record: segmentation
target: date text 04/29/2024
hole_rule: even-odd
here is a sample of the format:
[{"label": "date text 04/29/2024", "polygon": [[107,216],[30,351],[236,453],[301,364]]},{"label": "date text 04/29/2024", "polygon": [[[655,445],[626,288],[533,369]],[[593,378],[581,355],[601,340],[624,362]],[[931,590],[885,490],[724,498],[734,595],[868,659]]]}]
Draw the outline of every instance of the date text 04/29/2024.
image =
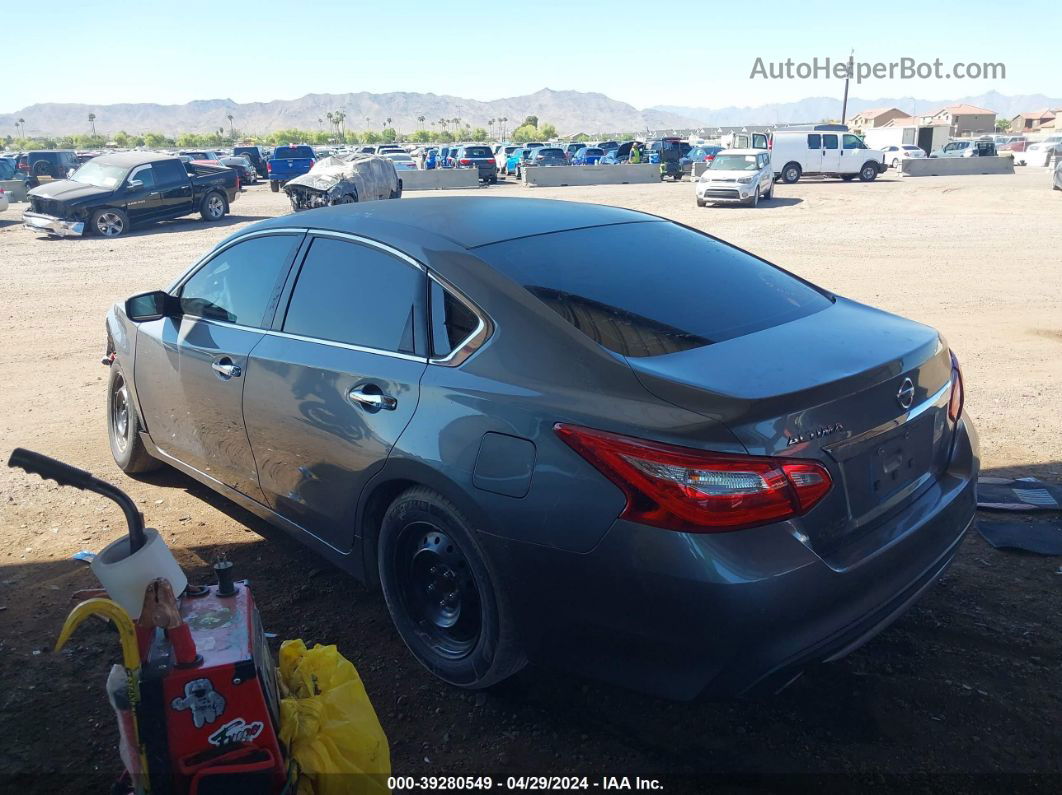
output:
[{"label": "date text 04/29/2024", "polygon": [[511,776],[499,780],[488,776],[393,776],[388,779],[388,786],[393,792],[440,791],[466,790],[471,792],[478,791],[540,791],[544,792],[567,791],[661,791],[665,788],[659,779],[624,776],[605,776],[598,778],[579,776]]}]

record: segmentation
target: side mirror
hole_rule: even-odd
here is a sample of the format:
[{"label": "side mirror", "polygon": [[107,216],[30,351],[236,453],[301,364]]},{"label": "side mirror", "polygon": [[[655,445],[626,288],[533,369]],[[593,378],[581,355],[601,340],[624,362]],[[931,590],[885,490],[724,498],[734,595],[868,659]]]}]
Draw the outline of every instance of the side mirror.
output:
[{"label": "side mirror", "polygon": [[134,189],[138,188],[143,187],[143,181],[135,179],[132,179],[127,182],[127,188]]},{"label": "side mirror", "polygon": [[137,323],[155,320],[168,316],[178,316],[180,312],[179,299],[161,290],[157,290],[132,296],[125,301],[125,313],[130,320]]}]

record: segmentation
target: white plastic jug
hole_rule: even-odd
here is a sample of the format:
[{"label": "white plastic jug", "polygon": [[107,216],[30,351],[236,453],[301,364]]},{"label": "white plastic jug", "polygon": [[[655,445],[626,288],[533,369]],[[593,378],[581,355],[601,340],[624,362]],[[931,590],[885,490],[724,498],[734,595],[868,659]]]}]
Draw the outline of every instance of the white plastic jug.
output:
[{"label": "white plastic jug", "polygon": [[106,546],[91,563],[92,570],[111,598],[121,606],[134,620],[138,619],[142,611],[146,588],[155,579],[161,577],[169,581],[175,595],[180,595],[187,587],[187,578],[158,532],[152,528],[144,528],[146,543],[135,554],[129,555],[130,537],[123,537]]}]

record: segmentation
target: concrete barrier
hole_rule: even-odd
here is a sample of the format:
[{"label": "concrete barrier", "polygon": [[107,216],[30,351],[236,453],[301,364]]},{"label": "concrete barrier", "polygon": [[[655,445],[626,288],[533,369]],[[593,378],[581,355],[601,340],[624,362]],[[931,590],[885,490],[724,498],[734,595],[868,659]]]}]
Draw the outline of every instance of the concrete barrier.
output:
[{"label": "concrete barrier", "polygon": [[433,169],[429,170],[404,170],[397,173],[402,183],[403,191],[472,188],[479,186],[478,169]]},{"label": "concrete barrier", "polygon": [[901,174],[905,177],[992,174],[1014,174],[1014,159],[1010,157],[993,156],[995,157],[943,158],[908,158],[901,161]]},{"label": "concrete barrier", "polygon": [[526,186],[531,187],[585,186],[589,185],[610,184],[647,183],[660,182],[660,167],[655,164],[618,164],[616,165],[603,165],[543,167],[532,167],[523,169],[523,181]]},{"label": "concrete barrier", "polygon": [[5,192],[10,202],[19,202],[26,201],[27,192],[24,181],[20,180],[0,180],[0,186]]},{"label": "concrete barrier", "polygon": [[710,164],[706,162],[695,162],[692,163],[692,178],[695,180],[706,171]]}]

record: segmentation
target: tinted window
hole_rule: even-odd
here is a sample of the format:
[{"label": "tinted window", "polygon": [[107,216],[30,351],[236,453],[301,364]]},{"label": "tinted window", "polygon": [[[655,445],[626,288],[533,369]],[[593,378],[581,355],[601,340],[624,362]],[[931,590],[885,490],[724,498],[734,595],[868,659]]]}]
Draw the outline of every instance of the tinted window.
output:
[{"label": "tinted window", "polygon": [[187,181],[187,173],[182,163],[177,160],[166,160],[154,163],[152,167],[155,173],[156,184],[162,185],[178,183],[183,183]]},{"label": "tinted window", "polygon": [[152,166],[139,167],[130,174],[129,180],[140,180],[143,184],[143,188],[151,188],[155,186],[155,177]]},{"label": "tinted window", "polygon": [[859,149],[863,148],[863,141],[856,136],[849,134],[843,134],[843,149]]},{"label": "tinted window", "polygon": [[807,144],[809,149],[821,149],[821,136],[818,134],[808,134],[807,139]]},{"label": "tinted window", "polygon": [[604,152],[598,148],[589,148],[584,151],[584,156],[603,156]]},{"label": "tinted window", "polygon": [[279,159],[315,158],[314,150],[308,146],[294,146],[292,147],[277,147],[274,152],[273,157]]},{"label": "tinted window", "polygon": [[255,238],[239,243],[223,251],[208,262],[187,281],[181,291],[181,307],[184,312],[196,316],[256,327],[264,327],[270,320],[286,274],[286,267],[299,238],[292,235],[277,235]]},{"label": "tinted window", "polygon": [[10,160],[0,159],[0,179],[8,180],[13,178],[16,169],[14,165]]},{"label": "tinted window", "polygon": [[712,238],[669,222],[642,222],[568,231],[503,242],[476,249],[479,256],[520,284],[591,339],[620,354],[637,357],[665,354],[727,340],[803,317],[830,306],[830,299],[779,269]]},{"label": "tinted window", "polygon": [[479,321],[475,314],[454,296],[433,280],[431,284],[431,318],[432,352],[435,357],[444,357],[448,355],[474,332],[478,325]]},{"label": "tinted window", "polygon": [[838,138],[836,134],[825,134],[823,137],[823,147],[828,150],[834,150],[838,149]]},{"label": "tinted window", "polygon": [[564,151],[558,148],[542,148],[537,151],[536,155],[556,157],[564,157]]},{"label": "tinted window", "polygon": [[376,248],[328,238],[319,238],[314,240],[299,274],[288,309],[283,330],[289,333],[383,350],[407,353],[423,353],[416,344],[418,307],[423,305],[423,273],[412,266]]},{"label": "tinted window", "polygon": [[487,158],[492,156],[491,150],[487,147],[483,146],[476,146],[472,147],[465,147],[464,152],[465,156],[472,158]]}]

